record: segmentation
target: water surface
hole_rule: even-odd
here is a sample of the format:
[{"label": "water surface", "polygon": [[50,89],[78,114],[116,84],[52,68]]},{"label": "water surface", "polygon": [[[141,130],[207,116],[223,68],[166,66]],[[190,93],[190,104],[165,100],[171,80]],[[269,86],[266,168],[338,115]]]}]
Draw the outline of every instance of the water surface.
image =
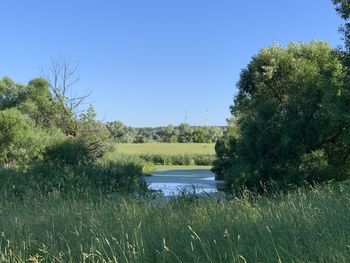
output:
[{"label": "water surface", "polygon": [[150,190],[162,191],[165,196],[169,196],[178,195],[182,193],[205,194],[209,194],[218,192],[218,187],[222,185],[222,181],[216,181],[213,173],[208,169],[181,169],[177,170],[162,170],[150,173],[152,175],[144,178],[145,182],[146,182]]}]

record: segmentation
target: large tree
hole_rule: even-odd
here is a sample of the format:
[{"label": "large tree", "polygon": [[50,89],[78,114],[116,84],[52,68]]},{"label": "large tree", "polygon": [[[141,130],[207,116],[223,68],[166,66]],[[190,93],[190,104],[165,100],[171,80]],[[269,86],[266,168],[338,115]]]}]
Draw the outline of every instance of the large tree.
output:
[{"label": "large tree", "polygon": [[[242,72],[237,86],[239,91],[231,108],[237,127],[235,131],[219,141],[217,147],[219,151],[218,159],[214,168],[219,177],[225,177],[228,187],[237,189],[243,186],[253,189],[261,190],[272,185],[282,188],[292,185],[299,185],[306,181],[311,182],[332,179],[343,179],[349,177],[350,149],[348,104],[349,100],[349,93],[343,84],[343,66],[336,51],[332,50],[325,42],[313,42],[309,44],[301,43],[291,43],[287,48],[276,45],[261,50]],[[226,167],[220,167],[223,163]]]}]

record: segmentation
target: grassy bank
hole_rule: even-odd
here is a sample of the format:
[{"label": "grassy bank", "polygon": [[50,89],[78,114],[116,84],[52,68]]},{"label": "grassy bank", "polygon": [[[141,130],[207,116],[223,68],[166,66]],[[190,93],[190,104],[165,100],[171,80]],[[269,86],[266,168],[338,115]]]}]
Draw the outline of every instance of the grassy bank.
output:
[{"label": "grassy bank", "polygon": [[19,262],[29,261],[34,262],[280,262],[350,262],[350,187],[344,184],[338,187],[308,190],[273,198],[261,198],[253,199],[244,197],[230,201],[218,202],[214,200],[199,200],[190,202],[184,198],[168,203],[151,205],[145,202],[125,199],[110,200],[101,197],[63,198],[54,195],[49,198],[32,198],[19,201],[0,199],[0,261]]},{"label": "grassy bank", "polygon": [[198,165],[191,165],[187,166],[181,165],[155,165],[154,168],[154,170],[187,170],[204,169],[211,169],[211,166],[210,166],[202,165],[204,166]]}]

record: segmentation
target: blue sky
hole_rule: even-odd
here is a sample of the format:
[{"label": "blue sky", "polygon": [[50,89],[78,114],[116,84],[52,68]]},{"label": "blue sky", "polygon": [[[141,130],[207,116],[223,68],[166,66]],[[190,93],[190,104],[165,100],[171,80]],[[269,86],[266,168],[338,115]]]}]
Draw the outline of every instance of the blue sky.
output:
[{"label": "blue sky", "polygon": [[32,78],[40,75],[42,68],[47,68],[52,57],[62,56],[79,64],[78,73],[80,80],[76,86],[79,91],[88,90],[92,92],[89,100],[94,106],[98,114],[98,118],[105,121],[120,120],[131,126],[160,126],[170,124],[178,124],[184,121],[186,109],[188,112],[188,123],[196,125],[205,125],[207,109],[209,125],[224,125],[226,118],[230,116],[229,107],[236,91],[235,84],[238,80],[240,71],[261,48],[276,42],[286,45],[289,41],[327,40],[334,48],[341,43],[338,27],[343,23],[338,17],[330,0],[253,0],[249,1],[165,0],[109,0],[90,1],[86,0],[30,0],[2,0],[0,22],[1,42],[0,55],[0,77],[9,76],[18,82],[26,83]]}]

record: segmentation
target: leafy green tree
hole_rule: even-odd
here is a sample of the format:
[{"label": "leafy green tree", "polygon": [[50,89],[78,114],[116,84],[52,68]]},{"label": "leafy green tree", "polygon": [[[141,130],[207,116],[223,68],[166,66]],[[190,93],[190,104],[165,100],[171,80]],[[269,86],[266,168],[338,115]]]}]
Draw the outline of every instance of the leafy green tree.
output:
[{"label": "leafy green tree", "polygon": [[60,139],[60,133],[52,130],[47,132],[34,127],[30,119],[22,114],[19,110],[13,108],[0,111],[0,163],[5,166],[19,166],[23,167],[28,165],[32,161],[37,160],[41,160],[46,147],[56,140]]},{"label": "leafy green tree", "polygon": [[86,111],[79,116],[76,140],[78,144],[84,144],[88,152],[87,160],[93,161],[98,158],[102,157],[106,150],[106,143],[109,137],[109,132],[104,124],[97,121],[96,118],[97,114],[91,104]]},{"label": "leafy green tree", "polygon": [[205,128],[208,130],[208,142],[215,143],[220,137],[221,136],[223,135],[223,128],[221,127],[216,126],[213,126]]},{"label": "leafy green tree", "polygon": [[[73,162],[78,160],[94,160],[102,156],[105,150],[105,141],[108,136],[108,132],[105,125],[95,120],[96,114],[91,105],[79,118],[66,106],[63,111],[62,101],[57,95],[53,96],[47,80],[40,78],[33,79],[26,85],[17,84],[10,79],[5,77],[0,82],[0,119],[1,123],[0,132],[0,163],[7,166],[27,166],[31,161],[44,159],[44,155],[53,156],[51,159],[55,161],[69,157]],[[65,98],[64,102],[68,105],[69,98]]]},{"label": "leafy green tree", "polygon": [[[286,48],[276,45],[261,50],[259,54],[252,59],[247,68],[242,71],[238,85],[239,92],[235,99],[231,111],[237,122],[237,133],[217,142],[218,158],[214,171],[220,170],[218,175],[225,178],[228,187],[238,189],[243,186],[253,189],[262,190],[266,187],[274,185],[280,189],[292,185],[299,185],[306,181],[310,182],[337,179],[341,180],[349,177],[349,125],[348,112],[349,94],[343,84],[343,66],[336,52],[323,42],[313,42],[309,44],[301,43],[292,43]],[[226,164],[224,168],[219,167],[222,163]],[[311,170],[317,167],[318,170]]]},{"label": "leafy green tree", "polygon": [[193,131],[193,142],[196,143],[205,143],[210,142],[209,133],[208,129],[204,128],[198,128]]},{"label": "leafy green tree", "polygon": [[137,130],[137,134],[135,138],[135,142],[138,143],[148,143],[153,142],[158,139],[159,139],[159,136],[155,134],[152,128],[138,128]]},{"label": "leafy green tree", "polygon": [[227,120],[228,124],[227,129],[223,132],[222,136],[217,139],[215,146],[216,158],[214,161],[212,170],[215,174],[215,180],[225,180],[225,175],[229,173],[232,168],[233,163],[237,162],[237,157],[234,153],[236,149],[236,143],[239,136],[239,130],[234,118],[230,118],[232,119]]},{"label": "leafy green tree", "polygon": [[60,107],[58,103],[53,98],[50,91],[48,83],[43,78],[37,78],[30,81],[23,91],[20,97],[21,104],[17,108],[24,114],[28,115],[34,122],[36,126],[46,127],[50,127],[59,125],[60,121]]},{"label": "leafy green tree", "polygon": [[132,127],[128,127],[123,123],[120,121],[114,121],[106,124],[106,126],[110,134],[110,136],[115,142],[122,143],[132,143],[134,140],[136,135],[136,131]]},{"label": "leafy green tree", "polygon": [[193,129],[190,125],[186,123],[183,123],[178,126],[179,131],[178,142],[183,143],[188,143],[193,141]]},{"label": "leafy green tree", "polygon": [[179,132],[178,131],[173,125],[168,125],[168,126],[161,128],[160,129],[158,133],[160,138],[162,142],[172,143],[173,142],[177,142]]},{"label": "leafy green tree", "polygon": [[8,77],[4,77],[3,79],[0,79],[0,110],[2,110],[8,108],[14,107],[20,103],[19,95],[23,92],[24,86],[19,84],[16,84],[13,80]]}]

